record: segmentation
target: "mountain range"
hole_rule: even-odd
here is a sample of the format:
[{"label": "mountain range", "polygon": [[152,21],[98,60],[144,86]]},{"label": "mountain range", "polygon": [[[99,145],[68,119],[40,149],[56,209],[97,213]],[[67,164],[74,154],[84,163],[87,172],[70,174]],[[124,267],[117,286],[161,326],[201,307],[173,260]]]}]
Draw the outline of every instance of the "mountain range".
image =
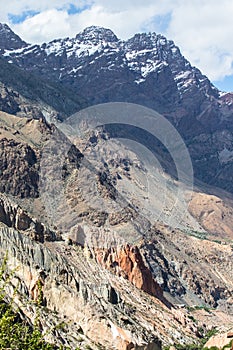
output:
[{"label": "mountain range", "polygon": [[[93,26],[85,29],[73,38],[57,39],[41,45],[28,44],[11,30],[7,24],[0,24],[0,253],[2,258],[8,251],[8,262],[15,275],[10,284],[9,295],[17,294],[16,303],[24,316],[32,325],[37,314],[36,302],[40,296],[43,306],[40,310],[40,323],[48,342],[68,346],[72,349],[154,350],[169,349],[195,349],[200,349],[200,339],[206,342],[205,336],[215,329],[224,335],[223,340],[211,339],[210,346],[218,344],[220,349],[230,342],[225,333],[233,326],[232,224],[233,216],[233,94],[219,91],[202,73],[185,59],[174,42],[157,33],[140,33],[126,41],[120,40],[111,30]],[[110,102],[122,102],[144,106],[158,112],[172,123],[183,139],[191,157],[194,171],[194,187],[182,186],[183,196],[189,199],[188,203],[176,195],[180,184],[170,160],[168,150],[152,137],[138,129],[115,129],[100,127],[84,136],[72,135],[72,146],[61,131],[64,124],[69,131],[71,116],[88,108]],[[156,169],[138,156],[135,149],[130,150],[112,137],[116,132],[122,136],[131,131],[133,140],[139,140],[161,160],[162,167]],[[120,192],[132,200],[116,211],[98,203],[116,203]],[[107,160],[97,172],[93,170],[99,154]],[[166,200],[163,204],[163,188],[159,185],[165,181],[168,185],[166,191]],[[175,220],[167,222],[175,205]],[[87,200],[91,195],[93,190],[93,203]],[[95,204],[95,196],[102,201]]]},{"label": "mountain range", "polygon": [[[193,163],[196,178],[206,183],[217,186],[232,192],[232,159],[233,153],[232,94],[219,92],[202,73],[185,59],[173,41],[167,40],[164,36],[153,33],[145,34],[137,34],[132,38],[126,41],[119,40],[111,30],[93,26],[86,29],[74,38],[59,39],[40,45],[31,45],[26,43],[13,33],[7,25],[2,25],[0,32],[0,49],[4,60],[13,66],[17,66],[23,74],[17,81],[22,85],[23,80],[29,83],[30,79],[26,74],[33,74],[35,87],[30,89],[30,94],[35,90],[36,96],[54,107],[64,118],[85,107],[101,103],[112,102],[128,102],[140,104],[153,109],[165,116],[177,129],[187,144]],[[16,74],[7,74],[7,81],[2,71],[1,80],[8,84],[16,86],[8,79]],[[49,91],[42,87],[45,83],[50,87]],[[21,90],[25,93],[29,89],[24,86]],[[60,98],[59,94],[60,90],[64,98]],[[6,65],[1,69],[6,72]]]}]

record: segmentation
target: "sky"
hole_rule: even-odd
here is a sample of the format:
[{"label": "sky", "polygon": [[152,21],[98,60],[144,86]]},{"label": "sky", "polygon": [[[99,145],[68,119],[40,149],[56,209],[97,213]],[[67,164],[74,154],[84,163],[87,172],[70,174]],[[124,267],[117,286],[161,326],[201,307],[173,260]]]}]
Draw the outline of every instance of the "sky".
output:
[{"label": "sky", "polygon": [[147,32],[151,31],[165,35],[168,39],[173,40],[180,49],[182,53],[193,65],[197,67],[222,91],[233,91],[233,0],[227,0],[107,0],[12,0],[8,1],[0,0],[0,22],[8,24],[21,38],[30,43],[41,43],[50,41],[56,38],[67,37],[73,37],[87,26],[96,25],[112,29],[117,36],[122,39],[127,39],[139,32]]}]

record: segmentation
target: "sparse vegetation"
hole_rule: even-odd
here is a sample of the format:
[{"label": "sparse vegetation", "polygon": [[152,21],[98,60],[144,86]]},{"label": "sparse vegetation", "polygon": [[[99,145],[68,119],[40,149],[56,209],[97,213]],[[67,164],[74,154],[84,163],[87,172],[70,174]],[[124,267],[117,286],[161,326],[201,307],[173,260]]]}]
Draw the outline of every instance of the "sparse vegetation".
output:
[{"label": "sparse vegetation", "polygon": [[[4,349],[15,350],[70,350],[69,347],[58,346],[46,343],[43,337],[43,335],[39,327],[40,322],[39,315],[39,311],[36,319],[34,326],[29,325],[26,321],[22,320],[19,314],[13,307],[13,301],[7,301],[6,286],[9,284],[13,274],[8,274],[6,269],[7,263],[7,258],[5,258],[0,268],[0,350],[6,350]],[[36,302],[37,306],[42,305],[43,298],[42,287],[41,283],[38,283],[39,293],[38,299]],[[80,350],[77,347],[76,350]]]},{"label": "sparse vegetation", "polygon": [[7,258],[5,258],[0,269],[0,285],[1,283],[0,292],[0,349],[31,350],[50,350],[55,349],[55,347],[45,342],[41,332],[36,324],[33,328],[20,318],[19,314],[13,309],[12,302],[7,303],[5,289],[10,277],[4,278],[6,274],[6,270]]},{"label": "sparse vegetation", "polygon": [[189,230],[185,230],[184,233],[188,235],[193,236],[199,239],[203,240],[207,239],[207,234],[204,232],[192,230],[191,229]]},{"label": "sparse vegetation", "polygon": [[209,306],[205,305],[198,305],[194,306],[189,307],[191,306],[189,306],[187,307],[188,311],[193,312],[191,311],[200,310],[205,310],[205,311],[210,313],[211,312],[211,308]]},{"label": "sparse vegetation", "polygon": [[[219,350],[219,349],[214,347],[210,349],[205,348],[204,346],[209,339],[218,332],[217,331],[214,327],[213,329],[209,330],[198,343],[190,344],[175,344],[175,346],[176,350]],[[164,347],[163,350],[169,350],[170,346],[166,346],[168,347]],[[221,349],[223,350],[225,348]]]}]

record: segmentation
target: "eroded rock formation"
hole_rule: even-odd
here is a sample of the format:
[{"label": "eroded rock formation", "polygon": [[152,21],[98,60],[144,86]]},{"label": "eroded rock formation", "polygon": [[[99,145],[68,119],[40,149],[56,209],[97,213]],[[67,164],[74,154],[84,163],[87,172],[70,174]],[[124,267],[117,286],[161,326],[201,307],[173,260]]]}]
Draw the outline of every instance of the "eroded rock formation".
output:
[{"label": "eroded rock formation", "polygon": [[151,271],[145,266],[142,256],[137,246],[133,247],[128,246],[116,249],[113,248],[106,251],[102,250],[98,250],[95,252],[97,261],[103,266],[107,269],[111,270],[117,275],[129,280],[131,282],[138,288],[153,296],[155,296],[161,300],[163,300],[163,293],[161,288],[153,278]]}]

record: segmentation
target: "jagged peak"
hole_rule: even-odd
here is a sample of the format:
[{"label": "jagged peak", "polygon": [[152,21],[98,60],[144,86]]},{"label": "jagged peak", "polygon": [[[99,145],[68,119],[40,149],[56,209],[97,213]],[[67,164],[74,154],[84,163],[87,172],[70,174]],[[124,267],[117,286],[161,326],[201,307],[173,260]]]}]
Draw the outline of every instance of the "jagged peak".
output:
[{"label": "jagged peak", "polygon": [[84,41],[92,41],[93,43],[102,41],[113,42],[118,42],[119,40],[112,30],[98,26],[92,26],[85,28],[83,31],[78,34],[77,33],[76,39],[78,39]]},{"label": "jagged peak", "polygon": [[0,23],[0,50],[6,50],[17,49],[22,48],[28,45],[26,42],[21,39],[18,35],[14,33],[10,27],[5,23]]},{"label": "jagged peak", "polygon": [[5,23],[0,23],[0,32],[7,31],[8,32],[12,32],[12,31],[9,26]]},{"label": "jagged peak", "polygon": [[167,46],[171,47],[175,47],[175,45],[173,41],[169,40],[164,36],[162,34],[158,34],[154,32],[151,32],[147,33],[138,33],[133,36],[133,37],[126,41],[126,45],[128,48],[137,46],[137,48],[142,50],[146,48],[149,49]]}]

